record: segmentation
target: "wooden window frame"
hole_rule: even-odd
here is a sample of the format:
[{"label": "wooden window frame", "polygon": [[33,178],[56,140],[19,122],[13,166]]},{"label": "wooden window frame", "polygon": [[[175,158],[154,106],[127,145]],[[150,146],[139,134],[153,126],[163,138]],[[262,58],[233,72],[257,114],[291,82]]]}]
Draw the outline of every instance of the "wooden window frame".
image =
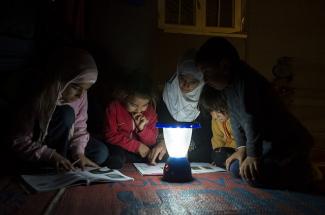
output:
[{"label": "wooden window frame", "polygon": [[196,21],[194,26],[183,25],[179,24],[165,24],[165,0],[158,0],[158,27],[164,30],[164,32],[173,33],[178,33],[200,35],[208,35],[217,36],[234,37],[247,38],[247,34],[244,30],[245,14],[242,13],[245,0],[235,0],[234,11],[234,27],[212,27],[206,26],[206,0],[195,0],[195,7],[196,17],[195,21]]}]

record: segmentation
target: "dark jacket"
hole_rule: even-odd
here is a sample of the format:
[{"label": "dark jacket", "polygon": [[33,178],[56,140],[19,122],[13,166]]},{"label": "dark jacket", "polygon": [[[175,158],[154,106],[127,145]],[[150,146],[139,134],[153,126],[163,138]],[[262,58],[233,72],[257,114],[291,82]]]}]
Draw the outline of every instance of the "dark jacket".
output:
[{"label": "dark jacket", "polygon": [[279,159],[293,157],[306,157],[310,150],[313,144],[313,138],[307,130],[287,109],[281,100],[276,94],[271,85],[265,78],[246,64],[242,62],[237,69],[235,74],[229,86],[223,90],[226,96],[230,115],[231,124],[236,141],[239,146],[246,145],[247,149],[247,156],[260,157],[265,149],[267,143],[270,148],[270,152]]}]

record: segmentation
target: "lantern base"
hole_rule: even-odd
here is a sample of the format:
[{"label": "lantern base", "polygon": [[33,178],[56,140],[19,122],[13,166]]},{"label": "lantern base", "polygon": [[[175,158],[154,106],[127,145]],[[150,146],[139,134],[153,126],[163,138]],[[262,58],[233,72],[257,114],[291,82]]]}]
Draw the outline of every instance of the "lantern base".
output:
[{"label": "lantern base", "polygon": [[169,157],[164,167],[163,174],[163,178],[162,180],[169,182],[188,182],[193,180],[190,164],[187,158],[183,157],[184,158],[177,158]]}]

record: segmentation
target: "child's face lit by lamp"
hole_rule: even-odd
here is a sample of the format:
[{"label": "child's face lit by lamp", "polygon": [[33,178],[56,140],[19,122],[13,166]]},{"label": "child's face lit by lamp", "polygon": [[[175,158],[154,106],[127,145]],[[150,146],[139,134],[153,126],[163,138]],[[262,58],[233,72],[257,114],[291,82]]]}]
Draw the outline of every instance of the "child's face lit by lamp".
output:
[{"label": "child's face lit by lamp", "polygon": [[190,145],[192,133],[192,128],[200,128],[200,123],[187,123],[175,124],[157,123],[156,128],[163,128],[163,131],[165,143],[169,156],[169,157],[165,165],[164,170],[163,180],[171,182],[185,182],[193,180],[191,171],[190,164],[187,158],[187,152]]}]

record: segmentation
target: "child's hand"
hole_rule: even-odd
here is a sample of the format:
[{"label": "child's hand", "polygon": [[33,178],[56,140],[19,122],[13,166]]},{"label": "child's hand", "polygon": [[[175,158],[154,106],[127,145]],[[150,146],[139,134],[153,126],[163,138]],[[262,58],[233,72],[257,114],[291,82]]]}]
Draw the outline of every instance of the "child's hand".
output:
[{"label": "child's hand", "polygon": [[240,148],[229,157],[226,161],[226,169],[229,170],[230,166],[231,163],[235,160],[239,160],[239,164],[240,166],[242,162],[243,162],[246,157],[246,147],[242,147]]},{"label": "child's hand", "polygon": [[251,180],[256,180],[256,179],[259,175],[259,162],[260,164],[259,158],[255,157],[252,157],[248,156],[243,162],[241,166],[240,167],[240,174],[244,179],[248,181]]},{"label": "child's hand", "polygon": [[149,153],[150,152],[150,148],[144,144],[141,143],[138,149],[138,152],[142,158],[148,157],[147,156]]},{"label": "child's hand", "polygon": [[142,131],[144,129],[145,125],[147,125],[149,121],[142,113],[136,113],[132,115],[135,123],[136,128],[137,126],[138,131]]},{"label": "child's hand", "polygon": [[160,161],[166,153],[167,152],[166,147],[164,143],[165,142],[161,142],[159,143],[155,146],[155,147],[151,149],[149,154],[148,155],[148,160],[150,164],[155,165],[156,165],[156,159],[158,158]]},{"label": "child's hand", "polygon": [[149,121],[146,117],[142,115],[142,117],[140,117],[140,121],[138,126],[138,130],[141,131],[143,130],[146,125],[147,125]]},{"label": "child's hand", "polygon": [[99,167],[99,166],[88,158],[83,154],[78,154],[74,156],[74,160],[75,160],[73,164],[73,166],[77,166],[81,168],[82,170],[86,169],[84,168],[88,166],[91,167]]},{"label": "child's hand", "polygon": [[52,156],[50,161],[55,164],[56,168],[58,172],[65,171],[75,170],[75,169],[71,162],[60,154],[56,152],[54,152]]}]

